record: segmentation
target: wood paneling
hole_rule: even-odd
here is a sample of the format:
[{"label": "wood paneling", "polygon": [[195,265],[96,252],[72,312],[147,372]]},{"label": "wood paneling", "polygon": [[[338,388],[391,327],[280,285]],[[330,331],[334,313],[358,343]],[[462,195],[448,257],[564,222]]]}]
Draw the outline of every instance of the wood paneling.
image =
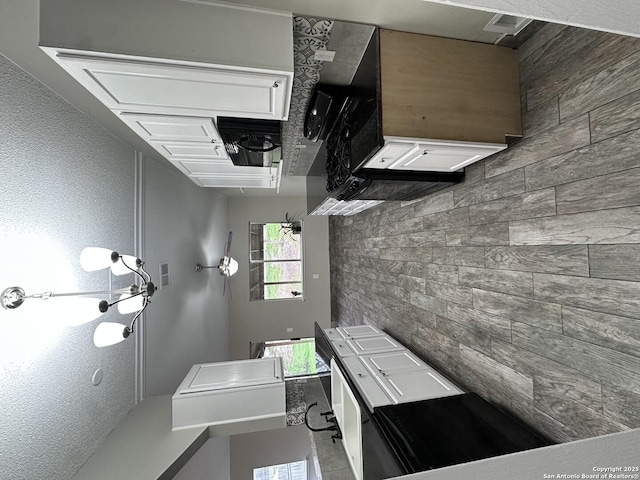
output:
[{"label": "wood paneling", "polygon": [[556,216],[537,219],[510,222],[509,237],[511,245],[554,245],[577,244],[605,244],[640,243],[640,206],[633,207]]},{"label": "wood paneling", "polygon": [[610,209],[631,206],[640,204],[640,168],[633,169],[562,185],[556,187],[557,203],[557,210],[558,214]]},{"label": "wood paneling", "polygon": [[598,312],[609,313],[636,318],[640,318],[640,283],[612,280],[533,273],[534,297],[541,300],[581,308],[586,308]]},{"label": "wood paneling", "polygon": [[591,138],[594,143],[619,134],[640,128],[640,89],[633,93],[590,111]]},{"label": "wood paneling", "polygon": [[521,169],[507,173],[499,177],[482,181],[474,184],[462,186],[453,191],[455,207],[461,207],[511,196],[525,192],[524,171]]},{"label": "wood paneling", "polygon": [[546,188],[548,189],[539,190],[483,203],[476,204],[469,207],[469,221],[471,225],[500,222],[549,216],[556,214],[556,193],[554,188]]},{"label": "wood paneling", "polygon": [[514,321],[525,322],[538,327],[558,332],[562,332],[561,306],[557,304],[548,303],[523,297],[515,296],[478,289],[473,289],[473,308],[498,316],[510,319]]},{"label": "wood paneling", "polygon": [[546,187],[563,184],[638,167],[640,167],[640,157],[637,153],[640,149],[640,129],[593,144],[585,148],[575,150],[525,167],[526,190],[529,191]]},{"label": "wood paneling", "polygon": [[387,136],[395,136],[504,143],[506,135],[522,135],[519,100],[517,52],[505,47],[385,30],[380,33],[380,57],[383,134]]},{"label": "wood paneling", "polygon": [[573,245],[560,245],[556,246],[502,246],[486,247],[486,268],[496,269],[519,270],[532,272],[562,274],[566,275],[589,276],[589,259],[587,246]]},{"label": "wood paneling", "polygon": [[459,267],[459,284],[484,290],[504,293],[518,296],[533,297],[533,277],[531,273],[514,271],[485,269],[465,267]]},{"label": "wood paneling", "polygon": [[640,83],[635,50],[640,40],[549,24],[521,46],[521,85],[525,138],[511,144],[508,149],[467,168],[463,184],[412,202],[388,202],[355,216],[330,219],[332,318],[336,324],[374,323],[405,341],[413,350],[466,389],[473,390],[557,440],[568,441],[640,426],[640,157]]},{"label": "wood paneling", "polygon": [[640,244],[631,244],[627,245],[589,245],[589,254],[590,276],[593,277],[633,281],[640,282]]},{"label": "wood paneling", "polygon": [[517,148],[504,150],[500,154],[493,156],[486,161],[485,168],[485,173],[488,178],[522,167],[532,164],[545,159],[589,145],[590,141],[589,123],[588,116],[585,114],[561,124],[557,127],[549,130],[544,136],[540,135],[525,138],[517,144]]},{"label": "wood paneling", "polygon": [[640,83],[640,51],[628,56],[612,66],[601,71],[573,87],[560,94],[559,99],[561,121],[588,111],[624,96],[637,90]]}]

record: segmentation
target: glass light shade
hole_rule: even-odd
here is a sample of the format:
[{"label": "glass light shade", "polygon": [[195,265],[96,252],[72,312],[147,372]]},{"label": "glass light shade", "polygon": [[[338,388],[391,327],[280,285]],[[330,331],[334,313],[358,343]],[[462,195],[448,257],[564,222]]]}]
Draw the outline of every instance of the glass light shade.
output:
[{"label": "glass light shade", "polygon": [[94,342],[95,346],[100,347],[110,346],[125,340],[123,333],[126,326],[122,324],[113,322],[103,322],[99,324],[94,333]]},{"label": "glass light shade", "polygon": [[229,267],[228,265],[229,276],[231,276],[235,274],[238,270],[239,269],[239,265],[237,261],[231,257],[229,259]]},{"label": "glass light shade", "polygon": [[80,263],[82,268],[86,271],[93,271],[106,268],[112,265],[111,255],[114,250],[98,247],[87,247],[82,250],[80,257]]},{"label": "glass light shade", "polygon": [[78,326],[93,321],[102,315],[99,309],[99,304],[101,300],[96,298],[78,297],[68,297],[66,298],[57,298],[52,300],[56,305],[56,310],[64,312],[59,314],[67,325],[74,326]]},{"label": "glass light shade", "polygon": [[131,294],[127,293],[121,295],[118,304],[118,309],[119,313],[124,314],[128,314],[136,312],[142,309],[144,305],[144,299],[143,295],[132,296]]},{"label": "glass light shade", "polygon": [[[111,270],[114,275],[124,275],[129,273],[133,273],[131,269],[135,270],[139,269],[136,264],[137,258],[134,256],[128,255],[124,255],[115,263],[111,262],[110,264]],[[126,265],[122,262],[125,261]]]}]

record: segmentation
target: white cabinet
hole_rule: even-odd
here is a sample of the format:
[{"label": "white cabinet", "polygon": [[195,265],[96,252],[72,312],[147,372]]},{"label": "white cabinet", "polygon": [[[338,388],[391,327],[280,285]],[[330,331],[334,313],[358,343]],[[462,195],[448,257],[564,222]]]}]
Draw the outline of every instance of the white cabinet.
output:
[{"label": "white cabinet", "polygon": [[385,405],[389,405],[393,403],[374,376],[365,366],[360,357],[353,356],[347,358],[341,359],[351,377],[356,384],[358,390],[365,401],[370,411],[373,412],[374,408]]},{"label": "white cabinet", "polygon": [[231,433],[236,426],[238,433],[260,429],[277,428],[286,426],[285,388],[281,358],[264,358],[260,359],[194,365],[178,388],[172,398],[172,426],[174,430],[206,425],[225,425]]},{"label": "white cabinet", "polygon": [[482,143],[397,137],[385,137],[385,144],[362,168],[444,172],[454,172],[506,148],[507,144]]},{"label": "white cabinet", "polygon": [[204,65],[200,66],[172,63],[162,63],[133,57],[128,59],[83,55],[58,51],[54,57],[68,72],[111,110],[169,115],[194,115],[207,117],[228,116],[281,120],[287,117],[291,77],[285,74],[269,73],[257,71],[225,69]]},{"label": "white cabinet", "polygon": [[128,125],[141,137],[150,142],[158,142],[173,141],[222,144],[222,142],[212,118],[177,115],[169,115],[123,112],[118,115]]},{"label": "white cabinet", "polygon": [[437,372],[425,365],[423,368],[411,370],[399,371],[388,373],[380,372],[374,375],[382,387],[394,403],[404,403],[428,399],[461,394],[463,392]]},{"label": "white cabinet", "polygon": [[389,353],[369,354],[363,356],[362,360],[366,367],[370,371],[377,374],[387,375],[394,372],[419,369],[424,367],[425,363],[408,350],[406,350]]},{"label": "white cabinet", "polygon": [[342,340],[336,340],[330,342],[332,347],[336,354],[341,358],[348,357],[357,355],[352,348],[346,341]]},{"label": "white cabinet", "polygon": [[356,480],[363,480],[362,422],[363,423],[360,407],[344,376],[335,361],[331,360],[331,383],[332,411],[334,413],[342,434],[342,442],[348,459]]},{"label": "white cabinet", "polygon": [[356,354],[361,355],[371,353],[376,353],[405,350],[404,346],[387,335],[381,336],[361,337],[348,339],[346,342]]},{"label": "white cabinet", "polygon": [[379,329],[371,325],[366,324],[364,325],[360,325],[345,327],[340,327],[336,328],[337,332],[345,339],[373,336],[379,336],[385,334]]}]

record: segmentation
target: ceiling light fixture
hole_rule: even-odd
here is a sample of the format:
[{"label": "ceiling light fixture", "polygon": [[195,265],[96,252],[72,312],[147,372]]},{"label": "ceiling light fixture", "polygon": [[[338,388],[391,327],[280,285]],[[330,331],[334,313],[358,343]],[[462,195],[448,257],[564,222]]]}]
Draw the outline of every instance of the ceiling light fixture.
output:
[{"label": "ceiling light fixture", "polygon": [[10,310],[18,308],[28,299],[40,299],[45,300],[57,297],[67,297],[93,295],[120,295],[116,301],[110,302],[104,300],[84,298],[75,300],[73,305],[78,321],[74,321],[72,325],[78,325],[92,321],[106,312],[113,306],[117,304],[119,313],[124,314],[136,313],[129,326],[114,322],[103,322],[99,324],[94,333],[94,344],[99,347],[109,346],[120,342],[128,338],[133,331],[136,321],[147,307],[156,289],[149,274],[143,268],[144,262],[134,256],[126,255],[121,255],[117,252],[105,248],[93,247],[87,247],[82,252],[80,258],[81,267],[86,271],[94,271],[110,267],[113,275],[122,275],[134,272],[140,281],[139,285],[135,283],[128,287],[118,289],[88,292],[59,293],[47,292],[27,295],[23,288],[16,286],[6,288],[0,295],[0,303],[3,308]]}]

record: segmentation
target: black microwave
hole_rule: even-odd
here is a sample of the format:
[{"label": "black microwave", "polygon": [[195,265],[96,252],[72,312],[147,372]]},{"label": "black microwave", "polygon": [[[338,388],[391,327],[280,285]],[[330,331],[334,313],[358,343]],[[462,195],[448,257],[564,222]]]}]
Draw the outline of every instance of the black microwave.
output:
[{"label": "black microwave", "polygon": [[269,167],[281,160],[281,121],[227,117],[217,117],[217,124],[218,131],[224,143],[226,151],[235,165],[244,166]]}]

